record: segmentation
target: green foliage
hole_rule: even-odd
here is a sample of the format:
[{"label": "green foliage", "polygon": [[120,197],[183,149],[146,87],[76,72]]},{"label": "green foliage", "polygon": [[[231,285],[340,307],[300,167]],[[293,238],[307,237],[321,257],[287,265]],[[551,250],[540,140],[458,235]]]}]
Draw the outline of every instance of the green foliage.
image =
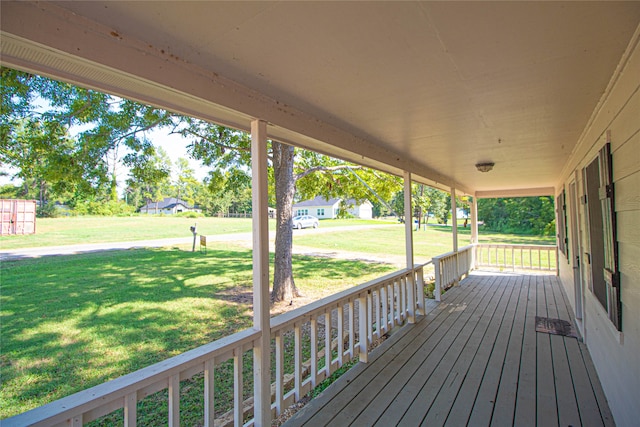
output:
[{"label": "green foliage", "polygon": [[555,235],[555,225],[554,202],[552,196],[542,197],[508,198],[482,199],[478,200],[478,219],[484,222],[486,228],[499,232],[522,234],[530,234],[551,236]]},{"label": "green foliage", "polygon": [[109,216],[115,216],[126,215],[134,213],[136,209],[122,201],[104,201],[86,200],[80,202],[75,205],[72,213],[76,215],[86,215]]},{"label": "green foliage", "polygon": [[116,200],[116,172],[121,163],[131,166],[140,162],[139,157],[147,157],[153,154],[151,142],[144,136],[146,132],[155,127],[172,125],[173,115],[163,110],[24,72],[2,68],[2,113],[0,119],[0,129],[2,144],[0,148],[0,162],[17,170],[17,177],[25,180],[30,188],[36,189],[38,197],[43,204],[55,196],[64,196],[71,200]]},{"label": "green foliage", "polygon": [[204,217],[204,214],[198,212],[190,211],[188,212],[181,212],[174,215],[176,216],[186,218],[200,218]]},{"label": "green foliage", "polygon": [[[441,190],[420,184],[413,183],[412,186],[412,203],[414,207],[414,216],[423,216],[425,223],[430,216],[437,217],[440,223],[446,223],[445,219],[448,217],[451,206],[449,194]],[[404,190],[400,190],[395,195],[392,201],[392,205],[396,213],[404,217]]]},{"label": "green foliage", "polygon": [[5,199],[17,199],[24,198],[24,194],[21,187],[15,186],[11,184],[7,184],[0,186],[0,198]]},{"label": "green foliage", "polygon": [[58,216],[58,212],[54,203],[47,203],[45,204],[37,207],[36,212],[36,216],[39,218],[54,218]]}]

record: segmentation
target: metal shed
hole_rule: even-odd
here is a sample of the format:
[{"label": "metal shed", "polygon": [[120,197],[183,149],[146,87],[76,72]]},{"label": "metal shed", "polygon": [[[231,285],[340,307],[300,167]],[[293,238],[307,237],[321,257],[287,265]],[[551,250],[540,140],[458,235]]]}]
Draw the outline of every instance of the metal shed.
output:
[{"label": "metal shed", "polygon": [[36,200],[0,199],[0,223],[1,235],[30,234],[34,234],[36,230]]}]

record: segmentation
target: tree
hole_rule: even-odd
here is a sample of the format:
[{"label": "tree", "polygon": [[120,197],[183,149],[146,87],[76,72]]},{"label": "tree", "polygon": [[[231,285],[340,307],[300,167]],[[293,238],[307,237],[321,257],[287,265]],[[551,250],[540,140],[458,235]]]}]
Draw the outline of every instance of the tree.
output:
[{"label": "tree", "polygon": [[[446,202],[448,193],[438,189],[420,184],[412,183],[412,202],[419,218],[424,214],[425,220],[425,225],[431,215],[439,218],[447,213],[447,207]],[[400,215],[404,215],[404,190],[400,190],[395,195],[392,202],[394,210]]]},{"label": "tree", "polygon": [[[270,141],[268,149],[268,157],[272,170],[273,179],[270,193],[276,197],[272,199],[276,209],[276,230],[274,276],[272,294],[272,300],[277,301],[290,300],[300,295],[294,280],[292,266],[292,223],[294,198],[297,194],[302,200],[321,195],[328,199],[334,197],[353,198],[360,202],[366,198],[377,197],[390,199],[392,194],[400,187],[399,179],[313,152],[292,147],[277,141]],[[182,122],[184,126],[178,131],[185,137],[190,138],[189,150],[193,157],[218,170],[248,171],[250,163],[250,139],[248,135],[241,132],[189,118]]]},{"label": "tree", "polygon": [[555,225],[554,202],[552,196],[546,196],[542,197],[506,198],[480,199],[478,202],[478,218],[484,221],[485,227],[494,231],[526,234],[553,235],[555,231]]},{"label": "tree", "polygon": [[189,164],[188,160],[184,158],[178,158],[175,165],[177,168],[177,176],[174,184],[176,197],[186,202],[192,206],[196,204],[196,199],[198,191],[198,187],[201,185],[196,178],[194,169]]},{"label": "tree", "polygon": [[[2,141],[0,160],[3,164],[17,169],[20,178],[35,179],[46,175],[46,182],[51,191],[68,190],[73,186],[74,200],[85,198],[91,199],[112,200],[117,199],[116,182],[120,162],[132,152],[137,156],[152,152],[147,148],[153,146],[145,137],[146,131],[156,127],[173,125],[173,114],[156,108],[39,76],[2,67],[0,134]],[[37,152],[41,163],[51,170],[38,170],[30,167]],[[23,157],[17,153],[26,153]]]},{"label": "tree", "polygon": [[[115,199],[117,168],[120,162],[131,169],[126,192],[127,200],[158,200],[166,191],[170,168],[146,137],[146,132],[153,128],[166,127],[188,139],[189,154],[214,170],[207,183],[210,189],[223,184],[225,189],[234,188],[240,191],[250,174],[250,139],[247,134],[200,120],[176,115],[160,109],[33,75],[2,68],[2,115],[0,130],[3,141],[20,142],[18,135],[22,120],[28,118],[49,132],[54,130],[61,135],[73,133],[67,152],[51,146],[43,147],[49,156],[61,152],[59,161],[66,167],[65,179],[84,187],[74,192],[77,197]],[[295,192],[304,199],[316,196],[354,198],[358,201],[374,197],[381,201],[388,200],[400,186],[399,179],[315,153],[297,149],[271,140],[269,152],[273,190],[269,192],[278,212],[276,239],[276,261],[272,296],[274,300],[290,299],[298,294],[293,278],[291,258],[292,240],[291,217]],[[8,156],[1,157],[2,161],[21,170],[28,170],[28,162]],[[38,135],[30,129],[25,142],[37,148]],[[46,139],[63,145],[64,137]],[[1,153],[15,153],[15,148],[7,146]],[[65,180],[58,180],[50,185],[63,185]],[[187,171],[183,170],[184,185],[188,179]],[[187,191],[185,187],[179,182],[180,191]]]},{"label": "tree", "polygon": [[127,181],[128,189],[129,193],[139,194],[146,203],[160,200],[166,195],[170,185],[171,162],[165,151],[160,148],[146,147],[145,151],[140,154],[131,154],[127,156],[126,160],[131,169],[130,170],[131,177]]}]

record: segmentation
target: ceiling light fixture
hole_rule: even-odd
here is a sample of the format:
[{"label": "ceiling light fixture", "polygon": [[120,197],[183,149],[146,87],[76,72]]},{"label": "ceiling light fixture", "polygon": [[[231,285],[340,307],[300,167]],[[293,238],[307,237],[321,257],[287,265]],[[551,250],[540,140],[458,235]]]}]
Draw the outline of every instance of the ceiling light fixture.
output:
[{"label": "ceiling light fixture", "polygon": [[485,173],[490,171],[493,169],[494,165],[494,163],[492,162],[482,162],[484,163],[479,163],[475,165],[478,171]]}]

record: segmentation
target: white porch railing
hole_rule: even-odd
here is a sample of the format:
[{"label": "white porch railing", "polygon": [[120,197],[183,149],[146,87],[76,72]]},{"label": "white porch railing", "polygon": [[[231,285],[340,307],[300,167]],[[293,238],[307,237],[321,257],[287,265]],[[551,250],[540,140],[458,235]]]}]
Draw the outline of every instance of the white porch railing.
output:
[{"label": "white porch railing", "polygon": [[[395,327],[403,325],[407,322],[411,314],[410,287],[415,286],[413,294],[419,296],[415,299],[417,313],[424,314],[424,296],[423,265],[412,270],[402,270],[349,289],[274,318],[271,322],[272,337],[275,341],[276,380],[275,385],[275,400],[272,406],[276,416],[281,414],[283,410],[299,399],[344,364],[358,356],[360,360],[366,363],[371,345]],[[295,379],[290,391],[284,388],[285,366],[284,357],[287,338],[293,347],[293,375]],[[303,370],[303,360],[308,358],[310,366]]]},{"label": "white porch railing", "polygon": [[80,426],[119,409],[124,409],[124,425],[128,427],[136,426],[137,402],[145,397],[162,390],[168,390],[168,426],[180,426],[180,381],[190,378],[199,373],[204,373],[204,418],[206,426],[213,426],[214,414],[214,394],[213,379],[216,366],[230,359],[234,360],[234,405],[237,414],[242,407],[242,366],[244,353],[254,347],[254,341],[259,338],[261,332],[249,329],[234,334],[129,374],[61,399],[8,419],[2,420],[2,427],[19,426]]},{"label": "white porch railing", "polygon": [[459,282],[464,275],[468,275],[473,267],[473,245],[469,245],[462,248],[457,252],[449,252],[432,258],[434,266],[435,274],[435,282],[434,297],[436,301],[440,301],[442,290]]},{"label": "white porch railing", "polygon": [[502,244],[477,244],[475,247],[475,259],[476,267],[485,267],[514,270],[536,270],[557,271],[557,245],[524,245]]},{"label": "white porch railing", "polygon": [[[362,361],[367,361],[371,345],[394,327],[406,324],[415,313],[424,314],[425,306],[423,272],[424,264],[411,269],[405,269],[357,286],[271,319],[270,331],[275,349],[275,382],[272,386],[272,412],[277,415],[345,363],[358,357]],[[158,391],[168,390],[168,426],[180,426],[180,382],[200,374],[204,377],[204,426],[219,425],[214,407],[214,377],[217,365],[233,359],[233,377],[234,397],[232,421],[235,426],[252,425],[251,410],[246,409],[244,400],[243,357],[258,344],[262,332],[252,329],[247,329],[164,361],[2,421],[2,426],[80,426],[118,410],[124,410],[124,426],[131,427],[136,425],[138,401]],[[286,371],[293,375],[293,385],[287,389],[285,379]],[[284,363],[291,354],[294,363]],[[302,369],[307,359],[310,365],[307,369]],[[409,295],[416,295],[414,302],[410,300]]]}]

